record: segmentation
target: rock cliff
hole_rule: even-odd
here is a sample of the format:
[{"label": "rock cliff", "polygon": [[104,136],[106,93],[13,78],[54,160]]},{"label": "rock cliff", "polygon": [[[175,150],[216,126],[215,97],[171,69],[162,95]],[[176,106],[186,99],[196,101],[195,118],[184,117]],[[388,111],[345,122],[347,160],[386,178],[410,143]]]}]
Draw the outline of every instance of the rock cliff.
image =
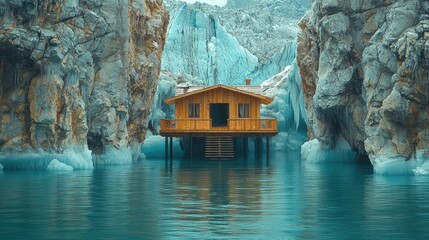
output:
[{"label": "rock cliff", "polygon": [[[140,151],[140,144],[144,139],[147,126],[147,118],[159,75],[162,50],[164,45],[168,21],[168,14],[160,0],[101,1],[97,0],[46,1],[24,0],[0,1],[0,151],[2,155],[16,153],[25,154],[44,153],[60,155],[59,159],[75,168],[89,168],[93,166],[90,150],[99,162],[130,161],[139,157]],[[13,167],[13,156],[0,159],[5,167]],[[121,154],[121,158],[115,158]]]},{"label": "rock cliff", "polygon": [[[426,162],[429,158],[429,0],[385,0],[381,1],[323,0],[314,0],[311,9],[300,23],[302,31],[299,37],[298,57],[309,120],[309,137],[316,139],[321,150],[329,151],[335,148],[340,139],[344,138],[356,153],[369,157],[377,173],[427,173]],[[304,147],[303,151],[310,151]]]}]

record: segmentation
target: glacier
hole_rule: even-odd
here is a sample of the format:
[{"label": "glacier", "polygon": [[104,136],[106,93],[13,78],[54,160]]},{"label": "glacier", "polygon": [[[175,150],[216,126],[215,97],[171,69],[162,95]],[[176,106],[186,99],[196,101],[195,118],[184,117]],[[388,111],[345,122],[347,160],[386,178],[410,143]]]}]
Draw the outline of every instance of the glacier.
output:
[{"label": "glacier", "polygon": [[[285,44],[281,51],[275,54],[267,63],[259,64],[251,73],[246,76],[246,78],[250,78],[256,84],[260,84],[264,81],[283,71],[285,67],[292,65],[296,58],[297,41],[293,41]],[[300,74],[297,72],[298,76]]]},{"label": "glacier", "polygon": [[166,43],[162,57],[162,63],[161,68],[170,72],[179,74],[184,73],[197,77],[203,80],[205,85],[223,84],[228,85],[240,84],[244,79],[258,64],[258,59],[252,54],[241,46],[235,38],[228,34],[224,27],[220,25],[218,18],[193,8],[191,4],[182,3],[174,5],[170,8],[170,23],[168,27]]},{"label": "glacier", "polygon": [[292,64],[276,75],[268,79],[261,84],[262,90],[265,95],[274,98],[272,103],[261,108],[261,117],[266,118],[276,118],[278,121],[278,126],[279,134],[273,138],[274,150],[299,150],[300,146],[307,140],[306,129],[307,131],[307,116],[304,103],[304,96],[302,91],[301,80],[298,67],[295,60],[292,63]]}]

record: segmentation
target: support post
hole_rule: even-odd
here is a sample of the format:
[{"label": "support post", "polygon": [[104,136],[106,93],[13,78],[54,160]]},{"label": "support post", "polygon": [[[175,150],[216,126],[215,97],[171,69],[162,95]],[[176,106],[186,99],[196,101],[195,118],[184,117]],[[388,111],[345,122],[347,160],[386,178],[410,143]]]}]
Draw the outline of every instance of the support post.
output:
[{"label": "support post", "polygon": [[170,137],[170,162],[172,162],[173,158],[173,137]]},{"label": "support post", "polygon": [[259,160],[261,159],[261,139],[260,137],[256,137],[255,148],[256,159]]},{"label": "support post", "polygon": [[168,144],[168,137],[165,137],[165,159],[167,162],[168,158],[169,147]]},{"label": "support post", "polygon": [[190,158],[192,161],[194,156],[194,152],[193,145],[194,145],[193,141],[193,137],[190,137]]},{"label": "support post", "polygon": [[248,158],[248,138],[246,137],[244,137],[244,159],[247,160]]},{"label": "support post", "polygon": [[270,138],[268,137],[266,137],[266,154],[267,164],[269,163],[270,153]]}]

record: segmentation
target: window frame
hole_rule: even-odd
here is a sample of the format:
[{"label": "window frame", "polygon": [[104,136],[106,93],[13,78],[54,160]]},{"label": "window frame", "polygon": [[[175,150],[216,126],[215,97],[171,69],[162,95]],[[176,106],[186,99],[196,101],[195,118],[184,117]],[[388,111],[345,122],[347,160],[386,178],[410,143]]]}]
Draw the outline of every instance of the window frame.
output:
[{"label": "window frame", "polygon": [[188,106],[188,118],[200,118],[200,103],[189,103]]},{"label": "window frame", "polygon": [[238,108],[238,118],[250,118],[250,104],[248,103],[240,103],[239,102],[237,110]]}]

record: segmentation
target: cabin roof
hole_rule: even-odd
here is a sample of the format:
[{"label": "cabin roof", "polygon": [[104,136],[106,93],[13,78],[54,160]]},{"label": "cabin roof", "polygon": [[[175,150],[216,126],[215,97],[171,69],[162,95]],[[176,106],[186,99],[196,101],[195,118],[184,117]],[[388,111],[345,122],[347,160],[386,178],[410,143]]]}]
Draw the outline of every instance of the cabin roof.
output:
[{"label": "cabin roof", "polygon": [[185,93],[180,94],[180,92],[176,92],[177,96],[169,98],[164,100],[165,103],[170,105],[174,103],[177,99],[179,99],[194,95],[208,91],[220,88],[247,95],[257,98],[261,99],[261,103],[264,104],[268,104],[272,102],[273,100],[272,98],[258,94],[260,93],[260,89],[259,87],[247,86],[229,86],[223,85],[219,84],[221,85],[216,85],[205,87],[207,86],[199,86],[194,88],[190,91],[189,91],[191,88]]}]

